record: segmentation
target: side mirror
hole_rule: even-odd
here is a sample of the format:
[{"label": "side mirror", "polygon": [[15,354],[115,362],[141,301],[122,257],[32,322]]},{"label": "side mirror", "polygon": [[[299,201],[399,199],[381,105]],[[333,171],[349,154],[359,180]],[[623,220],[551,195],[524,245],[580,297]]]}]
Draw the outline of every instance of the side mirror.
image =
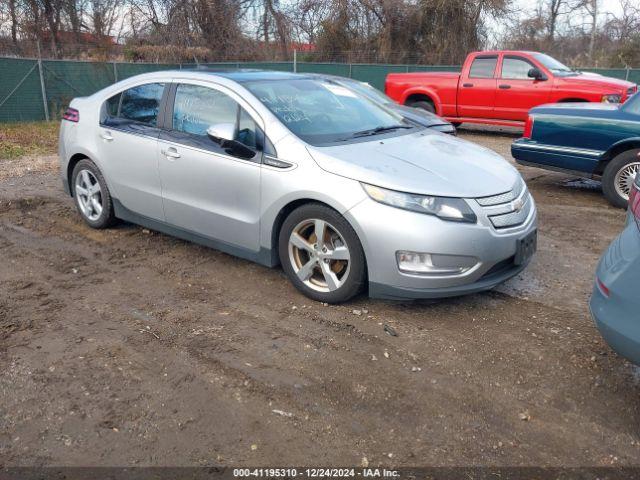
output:
[{"label": "side mirror", "polygon": [[536,80],[546,80],[546,76],[543,74],[541,70],[535,67],[532,67],[528,72],[527,76]]},{"label": "side mirror", "polygon": [[209,127],[206,132],[209,137],[214,141],[218,143],[222,143],[228,141],[233,141],[235,134],[235,125],[231,123],[219,123],[221,124],[216,124]]}]

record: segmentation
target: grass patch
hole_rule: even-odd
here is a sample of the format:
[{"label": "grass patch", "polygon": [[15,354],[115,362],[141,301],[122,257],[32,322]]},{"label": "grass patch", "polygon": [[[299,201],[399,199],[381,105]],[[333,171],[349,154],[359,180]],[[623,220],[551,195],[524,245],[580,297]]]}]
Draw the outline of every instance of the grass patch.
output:
[{"label": "grass patch", "polygon": [[0,159],[13,159],[29,155],[50,155],[56,153],[58,141],[59,122],[32,122],[10,123],[0,123]]}]

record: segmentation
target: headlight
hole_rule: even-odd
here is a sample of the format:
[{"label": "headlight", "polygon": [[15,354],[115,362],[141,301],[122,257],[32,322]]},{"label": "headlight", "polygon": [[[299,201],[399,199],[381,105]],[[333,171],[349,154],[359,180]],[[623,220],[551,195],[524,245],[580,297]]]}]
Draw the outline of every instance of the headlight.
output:
[{"label": "headlight", "polygon": [[602,96],[602,103],[620,103],[622,96],[621,94],[608,94]]},{"label": "headlight", "polygon": [[458,198],[427,196],[400,192],[362,183],[363,188],[372,199],[380,203],[403,209],[420,213],[434,215],[444,220],[475,223],[477,219],[475,214],[468,205],[465,200]]}]

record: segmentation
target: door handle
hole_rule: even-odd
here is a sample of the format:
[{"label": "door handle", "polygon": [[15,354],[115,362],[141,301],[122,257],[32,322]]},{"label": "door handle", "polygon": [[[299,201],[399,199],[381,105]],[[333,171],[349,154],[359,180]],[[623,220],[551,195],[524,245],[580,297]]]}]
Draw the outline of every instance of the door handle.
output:
[{"label": "door handle", "polygon": [[170,147],[170,148],[161,150],[161,154],[168,158],[172,159],[176,159],[181,157],[181,156],[174,147]]},{"label": "door handle", "polygon": [[505,84],[500,84],[498,88],[501,89],[510,89],[511,87],[511,85]]},{"label": "door handle", "polygon": [[472,83],[465,83],[464,82],[463,87],[468,88],[470,88],[474,86],[474,84]]},{"label": "door handle", "polygon": [[109,131],[105,131],[100,134],[100,136],[103,140],[108,141],[113,141],[114,139],[110,132]]}]

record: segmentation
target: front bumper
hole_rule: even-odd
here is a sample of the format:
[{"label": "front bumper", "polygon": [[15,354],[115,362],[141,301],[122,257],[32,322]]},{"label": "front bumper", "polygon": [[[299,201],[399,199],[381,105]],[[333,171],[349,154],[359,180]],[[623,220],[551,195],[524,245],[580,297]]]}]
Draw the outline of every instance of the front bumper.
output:
[{"label": "front bumper", "polygon": [[[537,212],[534,204],[526,220],[519,226],[499,231],[494,228],[482,208],[470,201],[470,205],[478,217],[478,223],[461,223],[442,220],[434,216],[406,211],[378,203],[370,199],[366,199],[348,212],[346,216],[356,230],[364,248],[367,261],[370,296],[380,298],[438,298],[462,295],[490,289],[519,273],[526,267],[526,263],[517,266],[514,262],[518,241],[537,229]],[[461,274],[449,275],[429,275],[400,272],[396,258],[397,251],[410,251],[444,255],[475,257],[477,261],[475,266]]]}]

